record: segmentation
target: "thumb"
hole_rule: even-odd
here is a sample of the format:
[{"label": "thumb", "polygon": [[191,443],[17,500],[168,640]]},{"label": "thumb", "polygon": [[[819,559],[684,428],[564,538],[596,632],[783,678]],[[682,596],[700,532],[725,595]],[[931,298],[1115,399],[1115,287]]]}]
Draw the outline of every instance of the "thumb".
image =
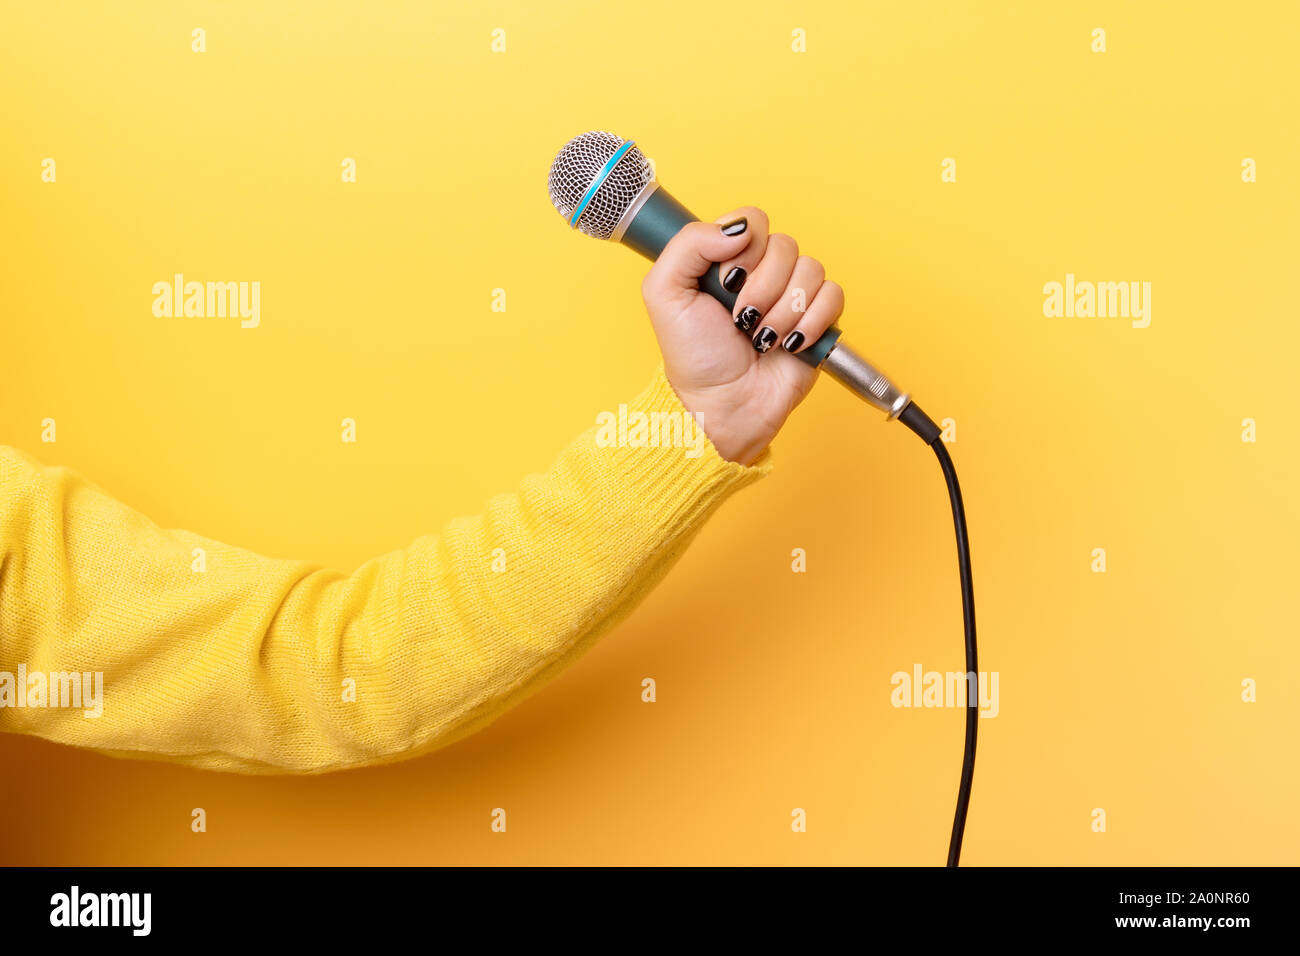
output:
[{"label": "thumb", "polygon": [[693,222],[682,228],[665,247],[646,278],[647,293],[669,296],[698,291],[698,279],[717,263],[737,257],[751,240],[745,219],[723,225],[715,223]]}]

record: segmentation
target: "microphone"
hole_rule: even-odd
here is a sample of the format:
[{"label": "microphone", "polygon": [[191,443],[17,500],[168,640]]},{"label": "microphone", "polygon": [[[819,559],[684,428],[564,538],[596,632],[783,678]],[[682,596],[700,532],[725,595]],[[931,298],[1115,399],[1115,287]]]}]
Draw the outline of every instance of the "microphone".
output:
[{"label": "microphone", "polygon": [[[572,227],[597,239],[618,241],[654,261],[682,227],[698,219],[658,184],[653,167],[633,142],[604,131],[591,131],[571,139],[558,153],[549,172],[548,189],[551,202]],[[940,463],[948,490],[956,537],[962,603],[967,673],[973,678],[978,672],[972,572],[964,506],[955,468],[943,442],[941,429],[892,381],[842,341],[840,329],[833,327],[795,357],[814,367],[820,368],[874,407],[885,412],[888,420],[898,419],[932,448]],[[979,713],[977,706],[967,704],[962,766],[947,861],[951,868],[959,862],[972,789]],[[710,267],[699,280],[699,288],[733,311],[737,296],[722,287],[717,267]]]},{"label": "microphone", "polygon": [[[558,152],[549,172],[548,189],[551,202],[572,227],[597,239],[618,241],[654,261],[675,234],[697,218],[656,181],[653,167],[633,142],[604,131],[590,131],[573,138]],[[794,355],[807,364],[821,369],[876,408],[886,413],[888,420],[901,419],[929,445],[940,431],[910,400],[909,395],[843,341],[839,327],[832,327],[811,345]],[[722,287],[717,268],[711,268],[699,279],[699,287],[731,311],[738,297]]]}]

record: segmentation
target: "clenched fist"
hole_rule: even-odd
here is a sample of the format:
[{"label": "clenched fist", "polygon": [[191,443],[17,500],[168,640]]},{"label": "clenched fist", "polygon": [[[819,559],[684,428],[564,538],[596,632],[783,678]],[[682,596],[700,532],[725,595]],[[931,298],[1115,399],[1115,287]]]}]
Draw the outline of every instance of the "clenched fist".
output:
[{"label": "clenched fist", "polygon": [[[768,218],[759,208],[745,207],[709,223],[689,223],[669,242],[643,281],[642,293],[664,358],[667,378],[685,407],[693,413],[719,453],[726,459],[748,465],[758,458],[811,387],[818,371],[793,356],[818,340],[843,312],[845,294],[838,284],[825,278],[825,268],[815,259],[801,254],[790,235],[768,233]],[[698,279],[709,269],[718,268],[724,287],[738,295],[732,312],[698,288]]]}]

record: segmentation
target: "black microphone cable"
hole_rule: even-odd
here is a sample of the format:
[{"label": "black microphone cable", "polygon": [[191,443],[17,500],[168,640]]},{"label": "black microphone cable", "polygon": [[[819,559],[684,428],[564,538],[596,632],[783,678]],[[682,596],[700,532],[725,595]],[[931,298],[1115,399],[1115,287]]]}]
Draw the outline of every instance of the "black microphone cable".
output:
[{"label": "black microphone cable", "polygon": [[898,419],[930,446],[938,459],[949,493],[957,545],[964,628],[966,673],[969,683],[967,690],[964,752],[957,800],[947,858],[947,867],[958,867],[971,793],[977,742],[978,712],[978,667],[972,571],[964,506],[954,464],[941,437],[941,430],[913,401],[907,405]]}]

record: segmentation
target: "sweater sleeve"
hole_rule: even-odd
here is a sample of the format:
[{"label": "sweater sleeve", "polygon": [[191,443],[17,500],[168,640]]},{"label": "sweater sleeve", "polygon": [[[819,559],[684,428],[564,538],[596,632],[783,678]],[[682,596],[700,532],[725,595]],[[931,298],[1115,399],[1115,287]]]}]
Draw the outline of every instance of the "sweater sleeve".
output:
[{"label": "sweater sleeve", "polygon": [[545,474],[527,477],[515,493],[494,497],[479,516],[453,520],[437,535],[419,537],[406,549],[377,557],[347,576],[298,561],[267,558],[181,530],[164,530],[66,468],[44,467],[11,448],[0,447],[0,728],[122,756],[153,757],[209,769],[253,773],[313,773],[403,759],[443,746],[481,728],[587,649],[658,581],[714,509],[730,494],[768,471],[767,458],[749,468],[721,459],[680,403],[661,372],[622,415],[581,435]]}]

